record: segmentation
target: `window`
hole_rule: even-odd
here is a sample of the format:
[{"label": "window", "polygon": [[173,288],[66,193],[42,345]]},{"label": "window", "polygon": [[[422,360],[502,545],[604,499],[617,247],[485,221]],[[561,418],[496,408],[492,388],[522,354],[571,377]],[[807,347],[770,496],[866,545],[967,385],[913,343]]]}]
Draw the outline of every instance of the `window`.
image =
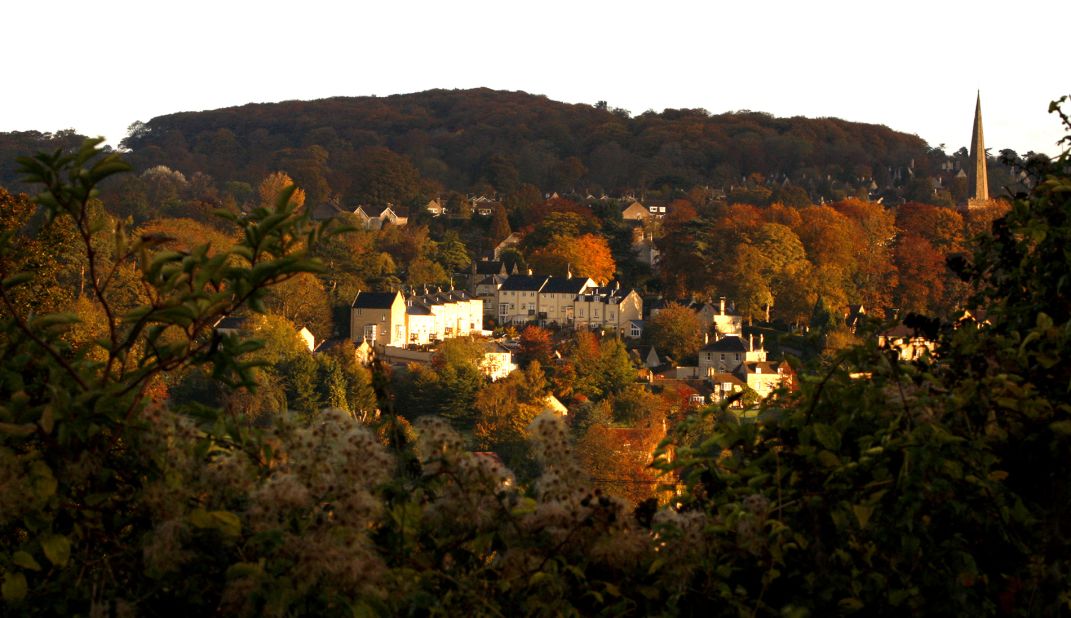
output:
[{"label": "window", "polygon": [[377,325],[373,324],[368,324],[364,326],[364,338],[368,340],[375,340],[377,332]]}]

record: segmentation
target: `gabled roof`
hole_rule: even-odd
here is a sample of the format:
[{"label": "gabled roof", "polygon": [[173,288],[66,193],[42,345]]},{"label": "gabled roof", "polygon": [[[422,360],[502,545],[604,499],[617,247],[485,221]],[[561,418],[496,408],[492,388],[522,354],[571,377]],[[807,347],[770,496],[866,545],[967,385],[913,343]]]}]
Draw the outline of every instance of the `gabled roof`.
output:
[{"label": "gabled roof", "polygon": [[580,294],[587,286],[589,281],[588,278],[574,277],[575,278],[555,277],[551,277],[540,291],[543,293]]},{"label": "gabled roof", "polygon": [[500,290],[505,292],[516,291],[540,291],[547,283],[550,277],[543,275],[511,275],[502,285]]},{"label": "gabled roof", "polygon": [[352,308],[389,309],[400,295],[398,292],[358,292],[352,304]]}]

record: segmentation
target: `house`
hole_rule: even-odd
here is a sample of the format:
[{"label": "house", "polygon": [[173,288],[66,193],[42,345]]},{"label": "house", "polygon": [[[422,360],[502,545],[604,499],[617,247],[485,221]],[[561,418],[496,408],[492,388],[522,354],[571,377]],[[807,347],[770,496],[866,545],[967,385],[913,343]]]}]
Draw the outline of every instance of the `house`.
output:
[{"label": "house", "polygon": [[[360,364],[366,366],[370,365],[375,356],[372,346],[367,341],[362,340],[353,347],[354,360]],[[315,353],[320,354],[328,352],[336,348],[346,342],[351,342],[351,339],[347,337],[338,337],[324,341],[316,347]]]},{"label": "house", "polygon": [[750,336],[746,339],[737,333],[720,337],[702,347],[698,354],[699,369],[706,374],[718,372],[736,373],[745,362],[766,361],[766,352],[763,346],[764,340],[760,335],[759,346],[755,345],[754,337]]},{"label": "house", "polygon": [[648,220],[651,215],[647,208],[639,202],[634,201],[622,208],[621,215],[623,220],[626,221],[644,222]]},{"label": "house", "polygon": [[622,336],[631,336],[633,329],[632,321],[642,319],[643,305],[642,299],[634,289],[622,290],[618,281],[611,285],[603,287],[590,287],[575,297],[573,305],[574,324],[576,328],[600,329],[614,332]]},{"label": "house", "polygon": [[[217,321],[214,327],[215,332],[221,335],[231,335],[248,334],[253,325],[247,317],[241,316],[229,316]],[[306,326],[303,326],[295,332],[311,353],[316,349],[316,339],[314,335]]]},{"label": "house", "polygon": [[539,293],[550,279],[548,275],[512,275],[508,277],[498,290],[497,302],[498,310],[498,320],[500,324],[521,324],[538,319],[538,299]]},{"label": "house", "polygon": [[900,361],[913,361],[933,354],[937,344],[916,329],[907,326],[902,323],[878,335],[878,347],[894,352]]},{"label": "house", "polygon": [[321,203],[310,210],[310,216],[313,221],[323,221],[334,218],[336,216],[344,212],[332,203]]},{"label": "house", "polygon": [[487,341],[483,347],[483,355],[479,363],[479,368],[482,373],[493,381],[507,377],[517,366],[512,359],[512,352],[500,343],[493,341]]},{"label": "house", "polygon": [[388,224],[398,226],[403,226],[407,224],[408,217],[401,214],[400,209],[396,209],[393,205],[389,204],[385,206],[379,207],[362,205],[357,207],[354,211],[365,230],[377,230]]},{"label": "house", "polygon": [[402,346],[406,340],[406,304],[400,292],[367,292],[359,291],[351,304],[350,337],[355,342],[367,341],[377,349],[387,346]]},{"label": "house", "polygon": [[[720,403],[725,399],[737,393],[743,392],[749,385],[732,373],[724,372],[714,372],[709,375],[707,379],[712,384],[711,403]],[[733,407],[742,407],[742,401],[734,402]]]},{"label": "house", "polygon": [[519,232],[512,232],[508,237],[504,239],[494,247],[493,254],[494,260],[500,260],[503,251],[508,248],[516,247],[521,241],[523,237]]},{"label": "house", "polygon": [[565,277],[550,277],[537,294],[537,316],[541,325],[553,324],[566,325],[573,325],[574,300],[577,296],[583,294],[585,290],[596,287],[596,283],[590,278],[574,278],[570,273]]},{"label": "house", "polygon": [[568,416],[569,412],[567,407],[557,398],[553,394],[549,393],[543,398],[543,407],[541,412],[545,413],[548,412],[555,415],[555,416],[562,417]]},{"label": "house", "polygon": [[743,363],[738,374],[742,374],[748,387],[755,391],[762,398],[769,397],[772,392],[783,385],[789,387],[793,385],[794,372],[786,361],[747,361]]},{"label": "house", "polygon": [[720,335],[725,335],[734,334],[738,335],[742,334],[743,320],[742,316],[729,314],[726,309],[726,298],[722,296],[719,300],[718,311],[710,316],[710,321],[704,323],[708,324],[713,323],[716,332]]},{"label": "house", "polygon": [[434,217],[438,217],[446,213],[446,209],[442,202],[436,198],[429,201],[425,206],[425,210]]},{"label": "house", "polygon": [[483,301],[459,290],[424,290],[422,291],[413,290],[404,298],[406,326],[404,344],[422,346],[444,339],[479,334],[483,332]]}]

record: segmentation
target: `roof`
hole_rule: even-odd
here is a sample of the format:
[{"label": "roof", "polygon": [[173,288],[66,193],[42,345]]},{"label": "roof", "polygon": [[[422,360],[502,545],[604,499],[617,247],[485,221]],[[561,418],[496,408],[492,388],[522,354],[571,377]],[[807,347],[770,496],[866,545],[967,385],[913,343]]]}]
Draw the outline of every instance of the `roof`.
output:
[{"label": "roof", "polygon": [[745,387],[746,383],[739,379],[738,377],[731,373],[725,372],[714,372],[709,377],[709,381],[715,384],[722,384],[729,383],[735,386]]},{"label": "roof", "polygon": [[399,296],[399,292],[358,292],[352,304],[352,308],[389,309]]},{"label": "roof", "polygon": [[409,300],[407,302],[406,311],[407,315],[431,315],[432,313],[429,307],[428,307],[422,303]]},{"label": "roof", "polygon": [[322,203],[311,209],[310,215],[313,220],[326,220],[334,217],[342,212],[338,207],[330,203]]},{"label": "roof", "polygon": [[481,260],[473,262],[476,275],[490,275],[503,274],[506,272],[504,263],[502,261]]},{"label": "roof", "polygon": [[500,290],[505,292],[514,291],[540,291],[548,281],[550,277],[543,275],[511,275],[502,285]]},{"label": "roof", "polygon": [[216,329],[233,330],[237,330],[245,328],[248,322],[248,318],[240,316],[229,316],[222,319],[214,325]]},{"label": "roof", "polygon": [[558,277],[550,277],[549,279],[540,291],[543,293],[579,294],[588,286],[588,279],[577,277],[572,278]]},{"label": "roof", "polygon": [[482,349],[485,354],[492,353],[498,354],[503,353],[513,354],[511,350],[500,343],[495,341],[488,341],[483,344]]},{"label": "roof", "polygon": [[748,347],[743,338],[737,335],[726,335],[721,338],[707,344],[700,350],[707,352],[744,352],[748,351]]}]

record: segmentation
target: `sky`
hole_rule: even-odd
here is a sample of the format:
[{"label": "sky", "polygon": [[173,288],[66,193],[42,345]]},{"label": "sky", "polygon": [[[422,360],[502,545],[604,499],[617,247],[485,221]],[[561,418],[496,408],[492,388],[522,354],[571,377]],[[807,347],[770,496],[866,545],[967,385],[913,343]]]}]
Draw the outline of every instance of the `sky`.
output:
[{"label": "sky", "polygon": [[986,145],[994,153],[1004,148],[1058,154],[1062,129],[1048,102],[1071,92],[1064,41],[1071,5],[1067,0],[1023,0],[1016,2],[941,0],[883,2],[816,0],[658,0],[630,0],[362,1],[141,0],[21,2],[0,5],[0,20],[6,25],[0,48],[7,71],[5,93],[0,96],[0,131],[72,129],[119,144],[131,123],[175,112],[215,109],[247,103],[409,93],[435,88],[487,88],[523,91],[570,103],[607,103],[635,114],[669,108],[703,108],[713,113],[747,109],[782,116],[832,117],[877,124],[918,136],[950,153],[969,145],[976,95],[981,92]]}]

